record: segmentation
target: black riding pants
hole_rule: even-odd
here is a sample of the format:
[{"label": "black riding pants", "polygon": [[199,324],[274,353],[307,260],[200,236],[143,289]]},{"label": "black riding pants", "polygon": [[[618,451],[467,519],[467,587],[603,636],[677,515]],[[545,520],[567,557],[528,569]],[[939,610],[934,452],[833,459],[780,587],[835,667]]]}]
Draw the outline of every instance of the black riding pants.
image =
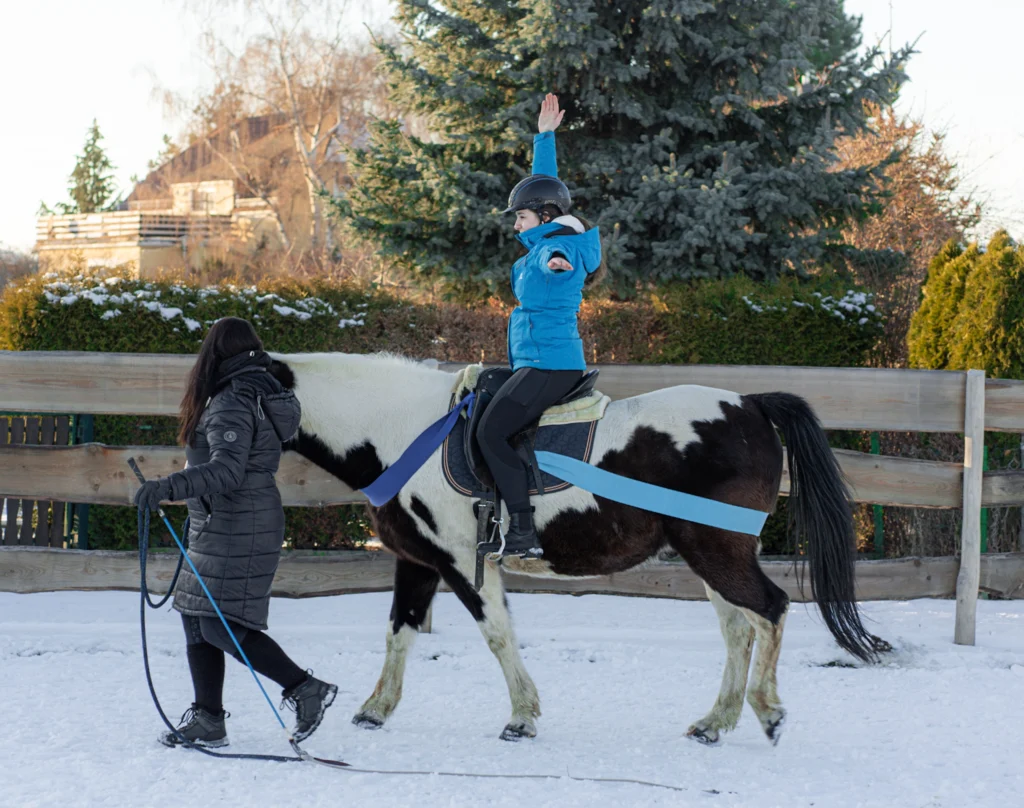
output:
[{"label": "black riding pants", "polygon": [[478,430],[478,438],[481,450],[510,513],[522,512],[530,510],[529,493],[529,469],[509,442],[512,437],[539,419],[545,410],[566,395],[582,378],[583,372],[578,370],[565,371],[524,368],[515,372],[496,394],[482,418]]},{"label": "black riding pants", "polygon": [[[230,653],[238,662],[243,662],[242,658],[219,618],[181,615],[186,636],[188,662],[194,686],[196,704],[215,714],[221,713],[225,667],[224,652]],[[306,673],[293,662],[274,640],[263,632],[247,628],[228,620],[232,631],[255,670],[280,685],[284,691],[306,680]]]}]

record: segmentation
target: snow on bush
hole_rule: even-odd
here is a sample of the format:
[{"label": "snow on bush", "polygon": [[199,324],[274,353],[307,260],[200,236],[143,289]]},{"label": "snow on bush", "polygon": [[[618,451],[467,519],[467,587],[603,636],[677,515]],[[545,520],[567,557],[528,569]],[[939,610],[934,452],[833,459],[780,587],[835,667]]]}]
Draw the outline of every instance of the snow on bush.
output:
[{"label": "snow on bush", "polygon": [[[158,284],[114,276],[107,277],[78,275],[68,278],[52,273],[44,277],[43,296],[52,305],[69,306],[84,300],[99,309],[101,320],[110,320],[133,308],[151,312],[168,321],[179,320],[190,331],[196,331],[214,323],[216,319],[199,320],[185,315],[186,309],[192,309],[215,297],[219,307],[238,305],[243,311],[242,315],[257,322],[271,316],[307,321],[316,318],[333,319],[340,328],[365,326],[365,311],[337,312],[329,302],[316,297],[300,297],[287,300],[277,293],[262,293],[255,286],[241,287],[229,283],[222,286],[192,287],[175,284],[162,287]],[[367,304],[360,304],[356,308],[365,308]]]}]

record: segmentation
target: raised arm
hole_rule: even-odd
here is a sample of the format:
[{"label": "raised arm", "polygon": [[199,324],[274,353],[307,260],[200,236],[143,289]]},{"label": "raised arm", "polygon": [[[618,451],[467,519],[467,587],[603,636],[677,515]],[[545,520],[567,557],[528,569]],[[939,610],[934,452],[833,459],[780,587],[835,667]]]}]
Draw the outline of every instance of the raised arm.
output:
[{"label": "raised arm", "polygon": [[532,174],[543,174],[558,177],[554,131],[562,121],[565,111],[559,109],[558,99],[554,94],[548,93],[542,103],[538,122],[538,133],[534,139],[534,148],[532,168]]}]

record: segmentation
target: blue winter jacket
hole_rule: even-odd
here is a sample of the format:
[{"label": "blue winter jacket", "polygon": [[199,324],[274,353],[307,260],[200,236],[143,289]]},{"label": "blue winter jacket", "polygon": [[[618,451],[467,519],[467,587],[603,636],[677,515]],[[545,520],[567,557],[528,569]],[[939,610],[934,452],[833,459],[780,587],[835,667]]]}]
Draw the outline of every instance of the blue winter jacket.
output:
[{"label": "blue winter jacket", "polygon": [[[511,273],[511,284],[519,305],[511,314],[508,329],[508,359],[513,371],[526,367],[549,370],[586,370],[583,348],[577,326],[577,314],[582,301],[582,291],[586,275],[597,270],[601,261],[601,245],[597,227],[580,234],[550,236],[566,227],[564,223],[556,221],[539,225],[516,236],[529,252],[514,263]],[[533,173],[557,176],[554,132],[537,134],[534,139]],[[554,255],[564,256],[574,270],[554,271],[546,266]]]}]

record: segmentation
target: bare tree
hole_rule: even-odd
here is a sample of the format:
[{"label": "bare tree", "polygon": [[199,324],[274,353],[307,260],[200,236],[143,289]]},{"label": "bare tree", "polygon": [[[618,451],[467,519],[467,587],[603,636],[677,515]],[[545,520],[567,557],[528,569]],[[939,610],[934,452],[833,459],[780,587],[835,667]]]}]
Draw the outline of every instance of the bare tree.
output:
[{"label": "bare tree", "polygon": [[947,153],[944,134],[929,133],[921,121],[897,115],[893,109],[876,109],[871,112],[874,131],[838,141],[839,169],[877,164],[896,151],[900,157],[885,169],[886,184],[881,213],[849,226],[844,233],[845,240],[860,249],[882,253],[889,251],[900,260],[856,268],[859,279],[878,293],[887,310],[886,338],[881,348],[881,359],[886,365],[901,366],[906,364],[906,334],[930,261],[950,238],[961,239],[980,219],[981,207],[965,184],[956,164]]},{"label": "bare tree", "polygon": [[[368,42],[354,40],[343,21],[347,5],[327,0],[240,0],[233,4],[216,3],[219,12],[227,5],[245,14],[255,28],[238,43],[229,43],[211,13],[204,24],[203,47],[215,82],[191,110],[191,137],[199,139],[230,169],[238,185],[250,195],[262,199],[275,216],[283,243],[291,250],[295,239],[287,232],[286,223],[295,220],[286,196],[298,178],[309,213],[308,242],[312,251],[321,254],[332,247],[333,234],[325,215],[323,195],[336,193],[346,180],[344,146],[361,143],[371,117],[392,115],[383,76],[377,69],[378,55]],[[270,139],[262,149],[249,144],[265,135],[262,126],[274,132],[286,131],[290,147],[281,152],[282,138]],[[206,1],[186,4],[193,8],[213,7]],[[253,126],[253,117],[266,122]]]}]

